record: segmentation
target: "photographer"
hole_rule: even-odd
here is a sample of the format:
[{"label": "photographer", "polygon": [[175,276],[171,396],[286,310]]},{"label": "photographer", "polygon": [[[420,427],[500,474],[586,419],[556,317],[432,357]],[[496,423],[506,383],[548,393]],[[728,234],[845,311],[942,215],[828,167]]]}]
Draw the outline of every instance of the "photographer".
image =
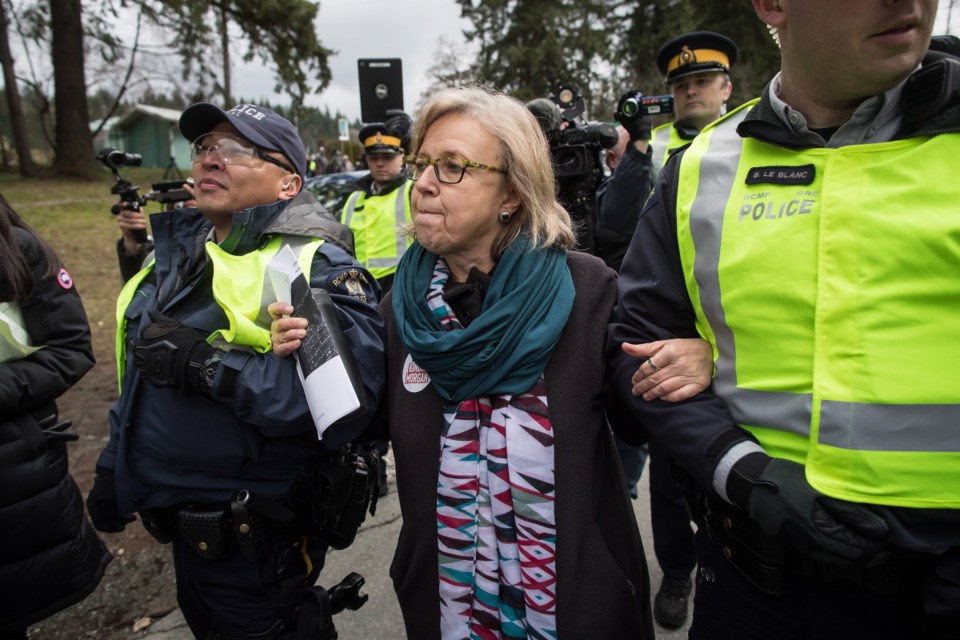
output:
[{"label": "photographer", "polygon": [[[118,204],[120,210],[116,217],[117,225],[122,234],[117,243],[118,258],[120,271],[124,282],[128,280],[141,269],[148,255],[153,251],[154,243],[148,236],[143,240],[146,235],[147,217],[139,206],[134,210],[132,203],[121,200]],[[184,190],[188,196],[188,200],[170,201],[165,202],[165,210],[171,210],[179,207],[196,208],[196,202],[192,178],[181,183],[180,188]]]},{"label": "photographer", "polygon": [[608,123],[587,122],[582,118],[585,108],[584,100],[575,86],[561,84],[549,99],[540,98],[529,101],[526,106],[536,119],[548,142],[556,181],[558,186],[557,199],[572,217],[577,239],[576,249],[604,258],[598,251],[598,224],[596,212],[596,191],[605,177],[601,159],[603,150],[616,147],[619,137],[617,131]]},{"label": "photographer", "polygon": [[[596,235],[596,245],[597,255],[603,259],[609,267],[618,272],[632,235],[619,232],[606,226],[601,219],[598,223]],[[627,151],[632,145],[632,136],[629,130],[621,124],[616,127],[619,137],[617,145],[606,150],[604,158],[611,175],[605,178],[596,189],[596,210],[600,211],[607,191],[613,179],[613,175]],[[635,491],[635,487],[631,487],[631,496]],[[646,140],[638,141],[646,145]],[[650,118],[645,118],[648,123]]]}]

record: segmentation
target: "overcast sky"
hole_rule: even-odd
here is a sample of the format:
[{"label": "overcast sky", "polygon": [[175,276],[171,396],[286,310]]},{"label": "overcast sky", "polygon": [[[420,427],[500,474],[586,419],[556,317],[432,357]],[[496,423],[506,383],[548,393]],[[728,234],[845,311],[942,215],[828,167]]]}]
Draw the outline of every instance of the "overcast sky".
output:
[{"label": "overcast sky", "polygon": [[[338,110],[352,121],[360,118],[360,111],[357,63],[358,58],[401,58],[403,67],[404,103],[406,110],[412,115],[423,91],[428,84],[426,74],[438,49],[438,39],[442,36],[456,44],[465,42],[462,31],[471,25],[460,18],[460,7],[455,0],[321,0],[315,26],[319,40],[327,47],[337,52],[329,61],[332,73],[332,82],[324,92],[307,97],[307,105],[322,108],[327,105],[334,114]],[[240,59],[245,49],[238,33],[232,49],[234,94],[255,101],[265,98],[274,103],[289,104],[289,97],[273,94],[274,79],[272,70],[260,60],[245,65]],[[942,0],[934,33],[960,32],[960,18],[947,19],[948,0]],[[19,74],[25,75],[27,71],[23,53],[16,38],[13,43],[15,63]],[[175,65],[177,58],[168,52],[162,58]],[[122,28],[134,24],[134,19],[118,21]],[[88,84],[92,81],[88,71]]]},{"label": "overcast sky", "polygon": [[[322,108],[326,104],[334,114],[338,109],[352,121],[360,118],[360,111],[357,63],[358,58],[401,58],[403,67],[404,106],[412,115],[422,92],[427,87],[426,73],[432,64],[438,47],[438,37],[443,36],[455,43],[464,43],[463,29],[471,25],[460,17],[460,7],[455,0],[321,0],[316,25],[318,38],[325,46],[338,52],[330,61],[333,81],[324,92],[307,98],[308,105]],[[282,97],[271,95],[274,81],[271,71],[262,65],[248,65],[234,70],[234,94],[255,99],[263,97],[283,101]],[[935,33],[946,33],[948,0],[941,0]],[[950,31],[956,33],[958,29],[958,20],[951,20]],[[240,60],[238,52],[233,58]]]},{"label": "overcast sky", "polygon": [[[454,42],[463,42],[462,29],[470,24],[460,19],[460,6],[453,0],[321,0],[316,24],[317,36],[323,45],[338,52],[329,62],[332,73],[332,82],[323,93],[311,96],[306,101],[308,105],[322,108],[325,104],[333,114],[338,110],[352,120],[360,118],[360,110],[357,60],[361,58],[402,58],[405,109],[412,114],[422,91],[427,87],[426,72],[432,65],[438,39],[442,35]],[[266,97],[272,99],[273,75],[270,69],[259,64],[235,67],[233,94],[252,99]],[[239,59],[239,49],[234,58]]]}]

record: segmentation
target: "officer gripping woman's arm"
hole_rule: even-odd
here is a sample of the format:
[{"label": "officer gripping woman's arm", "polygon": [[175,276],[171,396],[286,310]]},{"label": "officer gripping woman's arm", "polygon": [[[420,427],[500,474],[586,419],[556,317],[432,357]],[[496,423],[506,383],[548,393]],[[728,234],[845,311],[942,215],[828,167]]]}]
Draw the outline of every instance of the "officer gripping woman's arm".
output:
[{"label": "officer gripping woman's arm", "polygon": [[[949,438],[957,394],[949,353],[956,290],[938,278],[956,262],[956,247],[945,240],[956,227],[956,185],[934,190],[928,177],[955,155],[958,125],[953,92],[937,92],[960,73],[958,60],[927,48],[936,3],[928,3],[906,32],[908,46],[877,46],[876,56],[845,56],[845,48],[862,44],[831,2],[753,2],[781,41],[783,71],[770,82],[759,99],[705,129],[689,148],[668,160],[644,209],[618,282],[619,300],[606,345],[613,383],[651,435],[682,467],[688,503],[701,525],[697,533],[699,579],[691,638],[792,637],[796,628],[823,638],[874,637],[955,638],[960,618],[960,554],[956,484],[943,481],[957,470],[957,444]],[[620,349],[623,343],[699,334],[712,342],[718,368],[713,387],[681,404],[630,402],[630,380],[637,363]],[[895,6],[865,3],[858,19],[880,23]],[[762,215],[777,202],[784,212],[798,193],[803,215]],[[924,255],[910,270],[886,256]],[[866,79],[853,100],[846,92],[852,77]],[[877,173],[883,166],[910,167],[911,172]],[[821,74],[811,58],[831,66],[832,74]],[[896,217],[908,201],[912,206],[909,220]]]},{"label": "officer gripping woman's arm", "polygon": [[[151,221],[156,244],[153,262],[126,284],[118,304],[118,365],[122,394],[110,413],[111,436],[97,463],[97,477],[87,502],[93,521],[100,531],[119,531],[139,513],[147,530],[162,542],[172,542],[180,608],[197,638],[285,638],[309,625],[309,637],[334,637],[327,592],[313,587],[322,567],[327,546],[345,540],[324,535],[341,521],[338,507],[348,507],[352,488],[367,496],[376,488],[358,486],[349,471],[367,464],[347,446],[359,437],[372,417],[383,387],[383,324],[377,309],[379,290],[374,279],[341,246],[330,216],[302,186],[306,160],[300,136],[291,123],[268,109],[242,104],[226,112],[206,103],[189,107],[180,119],[180,130],[191,142],[198,208],[155,214]],[[319,441],[293,361],[270,353],[268,305],[272,292],[265,268],[284,245],[298,253],[312,288],[328,291],[364,382],[363,406],[361,412],[330,427]]]}]

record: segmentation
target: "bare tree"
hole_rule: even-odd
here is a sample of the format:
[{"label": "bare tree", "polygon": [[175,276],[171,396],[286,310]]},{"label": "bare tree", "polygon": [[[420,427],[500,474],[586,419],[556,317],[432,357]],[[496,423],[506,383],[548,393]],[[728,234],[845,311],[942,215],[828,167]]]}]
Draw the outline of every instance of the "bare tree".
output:
[{"label": "bare tree", "polygon": [[424,103],[428,97],[441,89],[459,87],[474,81],[475,77],[471,69],[474,56],[470,55],[468,46],[464,43],[458,44],[447,36],[441,35],[436,42],[436,49],[434,55],[434,62],[425,74],[430,84],[421,94],[418,107]]},{"label": "bare tree", "polygon": [[22,176],[29,177],[36,174],[36,168],[32,158],[27,132],[25,119],[14,69],[14,62],[11,53],[8,35],[8,28],[9,24],[6,12],[7,8],[4,0],[0,0],[0,61],[2,65],[13,138],[19,161],[19,171]]}]

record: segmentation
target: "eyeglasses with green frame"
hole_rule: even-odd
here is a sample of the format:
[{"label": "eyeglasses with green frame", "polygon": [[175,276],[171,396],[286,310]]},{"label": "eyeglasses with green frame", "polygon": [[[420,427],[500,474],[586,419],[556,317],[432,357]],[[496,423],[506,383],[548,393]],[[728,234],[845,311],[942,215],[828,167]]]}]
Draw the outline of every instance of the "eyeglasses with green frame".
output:
[{"label": "eyeglasses with green frame", "polygon": [[193,163],[199,162],[211,153],[216,153],[222,163],[226,165],[232,165],[257,168],[265,161],[280,167],[291,173],[297,172],[287,164],[276,159],[248,141],[233,135],[225,133],[221,134],[209,133],[203,135],[192,143],[190,150],[190,158]]},{"label": "eyeglasses with green frame", "polygon": [[416,181],[428,166],[433,166],[438,182],[445,184],[455,184],[460,183],[467,168],[472,168],[505,174],[506,170],[495,166],[474,162],[463,158],[451,157],[441,157],[433,159],[420,155],[408,155],[403,158],[408,178]]}]

